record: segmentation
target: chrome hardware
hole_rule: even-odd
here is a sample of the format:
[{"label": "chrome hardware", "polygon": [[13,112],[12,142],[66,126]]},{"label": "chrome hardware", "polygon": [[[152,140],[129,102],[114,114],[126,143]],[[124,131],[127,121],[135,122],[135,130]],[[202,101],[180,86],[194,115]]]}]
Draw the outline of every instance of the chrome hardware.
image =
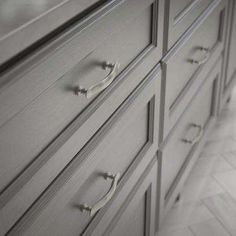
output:
[{"label": "chrome hardware", "polygon": [[189,139],[183,139],[182,141],[189,144],[193,145],[197,143],[201,138],[203,134],[204,130],[202,126],[201,125],[193,124],[191,126],[197,129],[198,129],[198,130],[197,134],[195,138],[191,140]]},{"label": "chrome hardware", "polygon": [[76,86],[74,91],[76,95],[83,95],[88,99],[98,94],[108,87],[113,81],[115,78],[118,72],[120,65],[118,62],[114,63],[114,64],[109,62],[105,62],[102,66],[103,69],[105,70],[109,69],[109,73],[108,74],[103,80],[91,87],[87,89],[84,88],[80,86]]},{"label": "chrome hardware", "polygon": [[84,212],[84,211],[88,212],[90,216],[92,216],[103,207],[107,204],[114,194],[116,190],[119,178],[120,178],[120,173],[115,174],[115,175],[109,172],[104,174],[104,178],[107,180],[108,179],[112,179],[112,181],[111,186],[109,190],[103,198],[97,202],[94,206],[90,206],[87,204],[86,203],[81,205],[80,206],[81,211]]},{"label": "chrome hardware", "polygon": [[201,47],[197,50],[199,50],[203,52],[205,52],[205,56],[202,58],[204,59],[198,60],[191,59],[190,62],[191,64],[195,64],[200,65],[205,64],[208,60],[210,56],[210,49],[208,48]]}]

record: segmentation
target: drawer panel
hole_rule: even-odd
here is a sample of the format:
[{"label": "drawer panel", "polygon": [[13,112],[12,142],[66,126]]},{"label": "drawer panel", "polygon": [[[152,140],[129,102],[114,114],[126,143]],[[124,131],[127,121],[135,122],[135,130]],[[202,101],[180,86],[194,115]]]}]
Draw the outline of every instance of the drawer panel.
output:
[{"label": "drawer panel", "polygon": [[[92,223],[87,229],[83,235],[110,236],[118,236],[122,235],[137,236],[147,235],[154,236],[155,234],[155,227],[157,220],[155,216],[155,210],[158,205],[156,192],[157,194],[158,178],[158,163],[156,160],[156,156],[154,158],[142,174],[133,188],[130,192],[126,191],[125,188],[127,189],[131,187],[126,185],[131,183],[129,181],[119,194],[114,202],[102,218],[98,225],[95,228]],[[122,201],[127,193],[128,192],[127,198],[123,201]]]},{"label": "drawer panel", "polygon": [[170,197],[173,190],[181,176],[184,170],[185,162],[186,164],[191,156],[191,152],[198,143],[203,135],[208,123],[213,116],[215,116],[217,107],[218,97],[219,84],[221,73],[221,60],[218,61],[212,70],[207,75],[199,90],[192,100],[188,106],[188,108],[182,116],[179,122],[174,130],[163,151],[163,190],[165,194],[165,199],[167,203]]},{"label": "drawer panel", "polygon": [[168,31],[168,41],[166,41],[167,45],[166,46],[167,49],[170,49],[178,39],[193,23],[213,1],[214,0],[168,0],[167,3],[167,7],[169,8]]},{"label": "drawer panel", "polygon": [[[103,16],[98,23],[83,31],[77,38],[73,38],[65,46],[58,51],[57,57],[52,56],[33,69],[0,94],[1,103],[0,108],[0,148],[3,155],[0,162],[1,170],[0,177],[0,188],[1,192],[11,184],[15,177],[20,175],[48,148],[48,144],[54,141],[67,126],[76,119],[79,120],[80,126],[104,103],[108,96],[113,96],[107,104],[110,113],[97,116],[97,123],[102,124],[141,81],[157,62],[159,44],[154,43],[157,33],[154,22],[159,19],[154,12],[160,1],[137,1],[137,5],[130,0],[113,10],[109,15]],[[83,94],[75,95],[75,87],[80,86],[88,88],[98,83],[110,73],[112,73],[109,78],[115,79],[106,89],[96,97],[86,98]],[[67,60],[74,63],[73,67],[56,79],[53,72],[62,69],[61,60],[66,64]],[[109,60],[120,63],[120,69],[116,71],[117,77],[115,77],[113,69],[103,70],[104,61]],[[69,58],[68,49],[75,51],[80,44],[76,56]],[[87,130],[85,136],[87,140],[91,135]],[[91,39],[96,46],[92,47],[88,39]],[[127,8],[132,9],[133,15],[128,13]],[[119,14],[120,23],[114,21]],[[112,23],[114,26],[111,31],[107,31]],[[86,51],[82,59],[80,51]],[[51,84],[51,75],[56,81]],[[53,75],[45,74],[49,69]],[[33,101],[26,105],[29,100]],[[39,89],[38,85],[43,86]],[[96,37],[92,34],[96,33]],[[35,90],[36,86],[39,90]]]},{"label": "drawer panel", "polygon": [[[142,86],[139,91],[128,99],[113,115],[96,134],[92,140],[76,155],[68,166],[63,171],[54,182],[52,186],[46,191],[32,209],[26,219],[21,222],[27,226],[18,225],[11,233],[22,234],[17,230],[25,229],[24,235],[32,235],[33,232],[39,235],[80,235],[92,218],[87,214],[81,211],[81,204],[86,203],[93,205],[107,193],[113,181],[104,179],[104,174],[110,172],[115,174],[120,173],[120,181],[122,181],[124,174],[134,165],[147,158],[146,163],[151,152],[152,158],[157,148],[157,136],[153,131],[157,132],[158,124],[159,103],[160,99],[158,94],[160,90],[160,82],[156,77],[148,79],[146,86]],[[28,229],[27,224],[30,224]],[[8,213],[10,218],[10,211]]]},{"label": "drawer panel", "polygon": [[[144,66],[139,70],[146,74],[160,60],[162,47],[163,13],[163,0],[150,0],[146,1],[138,0],[130,0],[126,1],[116,0],[106,4],[90,14],[89,16],[73,25],[68,29],[57,37],[40,48],[5,74],[1,73],[0,82],[0,126],[26,107],[31,102],[52,86],[61,78],[66,75],[74,75],[73,83],[68,85],[67,92],[73,90],[75,86],[80,86],[88,88],[99,82],[108,74],[109,70],[103,70],[104,62],[119,63],[120,67],[116,71],[117,75],[124,71],[127,73],[132,70],[134,66],[145,58]],[[90,100],[84,105],[89,105]]]},{"label": "drawer panel", "polygon": [[163,62],[164,73],[166,78],[165,109],[164,139],[166,137],[185,107],[191,97],[186,98],[186,95],[198,78],[198,74],[210,64],[212,64],[209,59],[218,58],[223,50],[223,45],[226,19],[225,21],[226,13],[226,1],[221,1],[216,7],[207,12],[207,13],[195,30],[185,37],[188,37],[182,44],[177,47],[164,58]]}]

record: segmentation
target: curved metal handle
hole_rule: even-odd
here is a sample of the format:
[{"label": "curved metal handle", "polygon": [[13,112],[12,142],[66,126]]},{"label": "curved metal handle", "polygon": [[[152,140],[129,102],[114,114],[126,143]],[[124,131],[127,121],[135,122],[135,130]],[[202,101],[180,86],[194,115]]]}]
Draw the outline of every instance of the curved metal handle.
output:
[{"label": "curved metal handle", "polygon": [[89,215],[92,216],[99,210],[106,205],[109,200],[111,199],[114,194],[116,190],[118,181],[120,177],[120,173],[118,173],[115,175],[114,175],[109,172],[107,173],[105,173],[104,178],[107,179],[112,179],[112,183],[110,188],[106,195],[93,206],[89,206],[89,205],[85,203],[85,204],[80,205],[80,209],[83,211],[81,212],[85,211],[89,212]]},{"label": "curved metal handle", "polygon": [[105,89],[112,83],[115,78],[117,73],[120,66],[120,65],[118,62],[114,63],[115,64],[109,62],[105,62],[103,66],[103,69],[107,70],[108,69],[110,70],[108,75],[101,81],[97,84],[87,89],[84,88],[80,86],[76,86],[75,89],[75,94],[78,95],[80,94],[85,96],[88,99],[96,95]]},{"label": "curved metal handle", "polygon": [[190,60],[191,64],[195,64],[200,65],[205,64],[208,60],[210,56],[210,49],[208,48],[200,47],[199,50],[205,52],[205,55],[202,60],[196,60],[192,59]]},{"label": "curved metal handle", "polygon": [[197,143],[201,138],[203,134],[204,130],[204,129],[201,125],[193,124],[192,123],[192,127],[197,128],[195,129],[199,129],[198,130],[197,134],[194,139],[190,140],[188,139],[183,139],[183,142],[193,145]]}]

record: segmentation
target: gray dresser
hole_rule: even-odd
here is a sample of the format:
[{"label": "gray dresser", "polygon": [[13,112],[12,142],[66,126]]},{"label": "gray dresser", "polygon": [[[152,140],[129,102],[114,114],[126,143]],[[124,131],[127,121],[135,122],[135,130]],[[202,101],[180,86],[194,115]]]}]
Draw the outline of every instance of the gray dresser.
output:
[{"label": "gray dresser", "polygon": [[66,0],[39,1],[8,0],[0,2],[0,235],[45,236],[99,235],[116,236],[153,236],[158,234],[158,230],[166,214],[178,197],[189,174],[221,110],[229,99],[236,77],[236,1],[232,0]]}]

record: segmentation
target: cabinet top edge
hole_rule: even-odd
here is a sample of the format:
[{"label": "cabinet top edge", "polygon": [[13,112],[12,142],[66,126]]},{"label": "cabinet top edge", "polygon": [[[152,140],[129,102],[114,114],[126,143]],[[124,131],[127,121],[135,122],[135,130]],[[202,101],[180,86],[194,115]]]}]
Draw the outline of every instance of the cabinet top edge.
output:
[{"label": "cabinet top edge", "polygon": [[4,63],[11,58],[47,35],[80,14],[81,14],[96,4],[106,2],[103,0],[43,0],[38,1],[30,0],[5,0],[7,1],[0,1],[0,65]]}]

